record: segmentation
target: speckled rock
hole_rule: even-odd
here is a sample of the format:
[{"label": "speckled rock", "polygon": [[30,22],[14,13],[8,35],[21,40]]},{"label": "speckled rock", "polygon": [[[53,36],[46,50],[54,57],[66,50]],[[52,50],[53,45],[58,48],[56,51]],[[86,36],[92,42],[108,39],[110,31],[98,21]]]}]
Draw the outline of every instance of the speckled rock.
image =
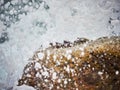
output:
[{"label": "speckled rock", "polygon": [[120,88],[120,37],[118,36],[113,36],[111,37],[103,37],[98,39],[94,41],[83,38],[79,38],[75,41],[74,42],[64,41],[64,44],[56,43],[56,45],[50,44],[51,46],[43,50],[38,50],[33,56],[30,60],[30,61],[25,67],[23,71],[23,75],[22,76],[20,80],[19,78],[18,85],[20,86],[24,84],[27,85],[34,87],[37,90],[119,90]]}]

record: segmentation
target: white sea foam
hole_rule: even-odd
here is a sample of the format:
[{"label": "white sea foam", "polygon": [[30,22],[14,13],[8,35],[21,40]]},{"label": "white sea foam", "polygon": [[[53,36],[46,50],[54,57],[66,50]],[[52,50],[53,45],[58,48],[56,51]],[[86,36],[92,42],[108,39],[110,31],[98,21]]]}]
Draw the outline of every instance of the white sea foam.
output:
[{"label": "white sea foam", "polygon": [[[28,59],[33,56],[34,51],[38,49],[42,44],[44,48],[48,46],[50,42],[62,42],[63,40],[67,40],[72,41],[76,39],[78,38],[76,37],[85,37],[91,39],[95,39],[99,37],[108,35],[113,31],[114,31],[119,34],[119,29],[120,27],[119,22],[117,18],[120,14],[112,11],[113,9],[120,10],[119,6],[120,4],[119,0],[67,0],[46,0],[42,3],[40,5],[40,8],[38,4],[27,3],[29,2],[27,0],[16,0],[11,2],[14,4],[19,3],[19,4],[23,1],[25,1],[22,3],[29,4],[19,10],[26,12],[27,12],[27,14],[23,13],[24,14],[18,14],[18,18],[21,20],[17,20],[9,18],[4,14],[0,14],[0,17],[7,20],[8,23],[11,24],[10,27],[5,28],[5,26],[3,25],[3,21],[0,20],[0,34],[2,33],[4,28],[8,33],[9,37],[9,41],[2,44],[0,44],[0,73],[0,83],[5,84],[4,86],[13,86],[18,79],[21,74],[24,67],[27,62]],[[19,12],[14,6],[12,7],[7,7],[11,5],[10,4],[10,3],[6,3],[5,8],[10,8],[12,9],[8,12],[5,12],[9,15],[11,15]],[[110,17],[114,19],[110,25],[108,22]],[[35,6],[37,7],[34,7],[39,9],[33,9],[35,8],[31,6]],[[1,3],[5,2],[2,0]],[[4,8],[4,7],[0,6],[2,8]],[[22,7],[21,5],[20,8]],[[49,5],[49,10],[48,8]]]}]

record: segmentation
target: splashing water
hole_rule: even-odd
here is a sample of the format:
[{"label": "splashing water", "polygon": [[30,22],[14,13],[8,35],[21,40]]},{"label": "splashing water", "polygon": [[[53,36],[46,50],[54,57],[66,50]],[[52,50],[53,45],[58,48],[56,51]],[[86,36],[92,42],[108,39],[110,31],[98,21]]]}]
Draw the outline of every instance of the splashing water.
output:
[{"label": "splashing water", "polygon": [[120,9],[119,4],[120,6],[120,1],[118,0],[100,0],[96,1],[96,0],[91,1],[87,0],[55,0],[1,0],[0,3],[0,89],[5,88],[5,89],[14,85],[18,79],[21,74],[24,67],[27,62],[28,58],[31,57],[35,50],[36,50],[42,45],[46,48],[50,42],[61,42],[64,40],[68,40],[72,41],[76,39],[78,37],[85,37],[91,39],[95,39],[99,37],[113,35],[119,35],[120,21]]}]

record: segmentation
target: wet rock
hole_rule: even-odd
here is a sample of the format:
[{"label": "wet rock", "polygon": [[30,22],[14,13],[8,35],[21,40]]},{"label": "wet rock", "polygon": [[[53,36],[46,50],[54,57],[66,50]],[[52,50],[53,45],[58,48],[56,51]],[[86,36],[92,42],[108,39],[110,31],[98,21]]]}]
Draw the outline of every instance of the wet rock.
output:
[{"label": "wet rock", "polygon": [[[120,59],[120,37],[118,36],[114,36],[110,37],[103,37],[99,38],[96,40],[87,42],[89,41],[86,39],[78,39],[72,43],[67,41],[64,41],[63,47],[62,44],[56,43],[57,47],[58,46],[63,48],[45,48],[47,49],[41,51],[37,51],[33,57],[33,60],[28,63],[25,68],[22,76],[20,80],[19,78],[18,86],[20,86],[24,84],[27,85],[31,86],[38,90],[65,90],[77,90],[75,89],[82,90],[119,90],[120,86]],[[37,55],[39,54],[37,53],[43,53],[45,57],[41,60]],[[74,45],[70,47],[68,46],[64,47],[64,44],[70,44],[70,43]],[[34,64],[39,63],[39,67],[36,68]]]}]

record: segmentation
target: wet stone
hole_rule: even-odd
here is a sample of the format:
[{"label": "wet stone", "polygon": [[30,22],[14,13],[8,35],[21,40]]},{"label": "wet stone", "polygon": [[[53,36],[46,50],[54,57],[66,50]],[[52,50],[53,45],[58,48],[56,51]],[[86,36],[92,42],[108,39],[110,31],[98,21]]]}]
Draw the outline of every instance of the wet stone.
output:
[{"label": "wet stone", "polygon": [[[103,37],[96,39],[98,40],[90,41],[84,47],[84,43],[89,40],[83,39],[77,39],[78,42],[73,41],[75,42],[64,41],[63,44],[59,43],[55,43],[57,44],[55,45],[51,43],[51,48],[45,48],[47,49],[40,51],[42,52],[36,52],[35,55],[39,53],[43,53],[44,54],[44,58],[43,59],[43,55],[39,55],[39,58],[41,58],[41,60],[36,57],[31,61],[32,62],[27,64],[23,72],[23,74],[21,78],[18,82],[18,86],[20,86],[24,84],[27,85],[31,86],[38,90],[87,90],[119,90],[120,86],[120,73],[119,75],[120,69],[120,42],[120,37],[118,36],[114,36],[110,37]],[[73,46],[69,46],[70,42]],[[27,76],[28,73],[32,77]],[[48,51],[49,49],[49,55],[47,55]],[[83,48],[83,46],[85,50],[80,49]],[[25,70],[29,70],[26,73]],[[36,68],[40,68],[38,69],[36,71]]]}]

